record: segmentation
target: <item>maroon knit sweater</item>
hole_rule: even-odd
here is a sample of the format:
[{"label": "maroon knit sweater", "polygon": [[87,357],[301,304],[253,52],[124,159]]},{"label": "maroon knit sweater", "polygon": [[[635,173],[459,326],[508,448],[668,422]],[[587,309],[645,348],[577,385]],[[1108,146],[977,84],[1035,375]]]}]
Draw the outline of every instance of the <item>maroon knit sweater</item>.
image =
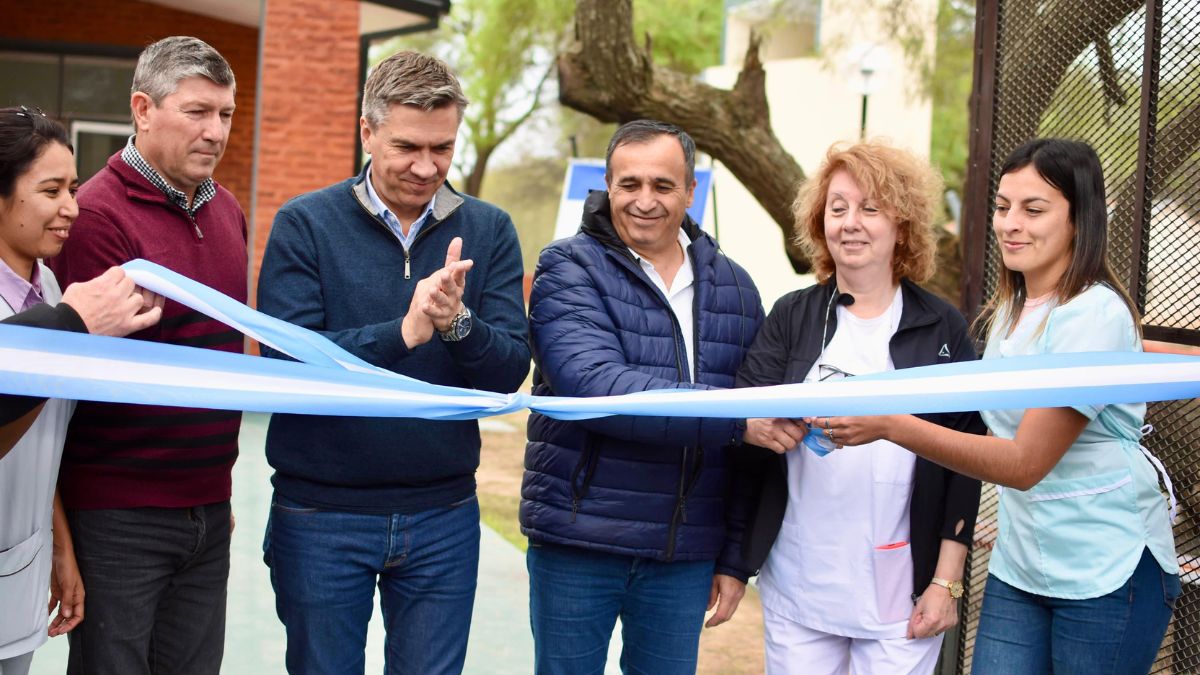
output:
[{"label": "maroon knit sweater", "polygon": [[[58,486],[67,509],[198,506],[228,500],[231,493],[231,470],[237,456],[240,413],[204,409],[80,402],[70,423]],[[230,191],[218,186],[216,196],[197,211],[195,221],[117,155],[77,193],[80,211],[61,254],[49,262],[63,289],[72,282],[91,279],[111,267],[139,257],[155,262],[245,303],[247,296],[246,218]],[[172,301],[167,301],[160,324],[130,337],[145,340],[242,353],[243,337],[228,326]]]}]

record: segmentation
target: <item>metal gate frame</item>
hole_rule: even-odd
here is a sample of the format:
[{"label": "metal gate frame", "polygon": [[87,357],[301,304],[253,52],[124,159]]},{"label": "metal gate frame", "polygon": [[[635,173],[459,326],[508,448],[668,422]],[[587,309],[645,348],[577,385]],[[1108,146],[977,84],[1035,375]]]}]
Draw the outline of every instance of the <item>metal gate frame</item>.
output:
[{"label": "metal gate frame", "polygon": [[[1175,122],[1196,124],[1200,107],[1160,99],[1164,73],[1177,78],[1169,81],[1200,98],[1200,66],[1189,59],[1184,65],[1163,56],[1164,7],[1178,9],[1177,0],[1146,0],[1132,3],[1110,2],[1068,3],[1081,24],[1089,24],[1089,13],[1107,11],[1110,19],[1128,8],[1133,10],[1113,25],[1142,26],[1140,86],[1129,86],[1129,101],[1123,109],[1133,119],[1132,105],[1137,104],[1136,168],[1120,189],[1133,213],[1114,213],[1110,222],[1110,260],[1128,288],[1144,318],[1150,300],[1151,313],[1142,326],[1145,339],[1200,346],[1200,300],[1200,263],[1162,263],[1162,241],[1175,246],[1170,253],[1200,259],[1200,222],[1200,167],[1192,169],[1196,155],[1181,166],[1178,153],[1166,162],[1172,168],[1160,172],[1160,142],[1167,150],[1200,147],[1200,131],[1187,136],[1176,133]],[[970,142],[962,225],[963,258],[960,306],[971,321],[978,315],[995,281],[998,259],[991,231],[991,214],[1001,161],[1022,139],[1002,138],[998,128],[1014,115],[1031,114],[1032,106],[1022,111],[1021,78],[1033,78],[1041,73],[1005,72],[1005,49],[1017,45],[1030,50],[1016,28],[1006,36],[1006,17],[1016,24],[1026,15],[1004,13],[1032,7],[1046,12],[1057,3],[1039,3],[1028,0],[977,0],[973,86],[970,102]],[[1159,430],[1143,442],[1165,462],[1175,479],[1181,514],[1175,528],[1177,550],[1184,567],[1185,590],[1153,672],[1200,672],[1200,572],[1193,568],[1200,559],[1200,403],[1191,401],[1151,404],[1147,417]],[[976,541],[969,557],[960,625],[943,655],[957,651],[957,663],[944,657],[942,672],[969,672],[994,522],[996,499],[990,486],[985,486]],[[1103,142],[1132,151],[1132,144],[1120,145],[1112,131],[1090,120],[1077,128],[1067,121],[1063,135],[1099,136]],[[1200,20],[1168,21],[1169,36],[1200,42]],[[1176,290],[1173,311],[1159,311],[1153,284],[1163,284],[1166,278]],[[1186,216],[1163,215],[1162,205],[1182,193]],[[1081,53],[1093,48],[1098,63],[1102,61],[1101,44],[1112,53],[1110,33],[1103,33]],[[1035,111],[1039,131],[1045,134],[1048,108]],[[1077,54],[1070,67],[1090,68]],[[1126,29],[1126,56],[1135,32]],[[1182,173],[1174,187],[1167,185],[1173,173]],[[1122,73],[1132,78],[1137,69],[1129,67]],[[1119,190],[1109,183],[1110,201]],[[1101,81],[1103,64],[1095,67]],[[1067,81],[1065,73],[1054,92]],[[1108,25],[1093,17],[1093,25]],[[1036,45],[1048,51],[1055,45]],[[1188,143],[1173,147],[1182,138]]]}]

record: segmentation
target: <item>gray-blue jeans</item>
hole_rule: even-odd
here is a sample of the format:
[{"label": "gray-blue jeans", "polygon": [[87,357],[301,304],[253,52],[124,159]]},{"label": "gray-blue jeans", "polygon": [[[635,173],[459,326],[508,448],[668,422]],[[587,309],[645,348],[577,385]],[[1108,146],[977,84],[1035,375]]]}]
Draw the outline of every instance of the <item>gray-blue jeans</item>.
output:
[{"label": "gray-blue jeans", "polygon": [[68,675],[219,674],[223,654],[227,588],[230,554],[230,504],[226,502],[190,508],[151,508],[67,511],[86,596],[85,620],[69,634]]}]

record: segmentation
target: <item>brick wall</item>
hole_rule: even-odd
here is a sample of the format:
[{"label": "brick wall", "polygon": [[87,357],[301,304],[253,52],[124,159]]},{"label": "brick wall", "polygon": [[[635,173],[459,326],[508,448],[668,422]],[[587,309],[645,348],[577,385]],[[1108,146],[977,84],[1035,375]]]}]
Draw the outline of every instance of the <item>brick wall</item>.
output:
[{"label": "brick wall", "polygon": [[354,167],[354,137],[358,116],[359,3],[354,0],[291,0],[287,2],[268,2],[264,25],[263,64],[261,93],[263,106],[260,133],[256,212],[254,218],[251,292],[253,297],[262,255],[276,211],[288,199],[350,177]]},{"label": "brick wall", "polygon": [[247,213],[250,205],[258,40],[257,28],[238,25],[137,0],[98,0],[83,2],[64,0],[0,0],[0,38],[91,45],[121,46],[139,49],[166,36],[184,34],[199,37],[217,49],[229,62],[237,79],[236,112],[227,150],[215,174],[215,179],[232,192]]},{"label": "brick wall", "polygon": [[[355,0],[294,0],[267,3],[263,26],[262,87],[258,88],[258,30],[138,0],[97,0],[86,2],[63,0],[0,0],[0,37],[20,40],[139,48],[175,33],[194,35],[212,44],[230,63],[238,80],[237,107],[229,145],[214,177],[232,192],[252,219],[250,286],[253,299],[261,258],[276,211],[287,199],[348,177],[354,168],[354,136],[358,114],[359,3]],[[262,93],[257,185],[252,181],[256,87]],[[252,189],[256,196],[255,213],[250,214]]]}]

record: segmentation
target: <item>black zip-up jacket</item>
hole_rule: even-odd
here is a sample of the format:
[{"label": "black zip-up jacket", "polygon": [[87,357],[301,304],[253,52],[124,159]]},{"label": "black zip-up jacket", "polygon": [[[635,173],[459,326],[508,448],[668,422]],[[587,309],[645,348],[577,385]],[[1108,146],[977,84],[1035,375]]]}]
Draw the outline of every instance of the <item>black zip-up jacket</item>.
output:
[{"label": "black zip-up jacket", "polygon": [[[73,308],[63,303],[54,306],[39,304],[25,311],[0,320],[0,323],[86,333],[87,329],[83,321]],[[20,418],[47,399],[42,397],[11,395],[0,395],[0,425],[7,424]]]},{"label": "black zip-up jacket", "polygon": [[[787,294],[776,302],[738,373],[736,387],[763,386],[802,382],[837,329],[835,284],[825,283]],[[971,546],[982,484],[917,456],[910,510],[910,545],[913,561],[913,594],[920,595],[933,578],[942,539],[950,539]],[[745,526],[731,529],[742,534],[740,568],[759,571],[780,530],[788,500],[787,458],[749,444],[738,453],[731,452],[735,465],[731,511],[735,520],[745,520]],[[901,280],[903,310],[898,327],[890,342],[890,353],[896,369],[972,360],[977,358],[963,317],[954,307],[908,280]],[[982,434],[987,430],[977,411],[956,413],[920,415],[922,419],[959,431]]]}]

